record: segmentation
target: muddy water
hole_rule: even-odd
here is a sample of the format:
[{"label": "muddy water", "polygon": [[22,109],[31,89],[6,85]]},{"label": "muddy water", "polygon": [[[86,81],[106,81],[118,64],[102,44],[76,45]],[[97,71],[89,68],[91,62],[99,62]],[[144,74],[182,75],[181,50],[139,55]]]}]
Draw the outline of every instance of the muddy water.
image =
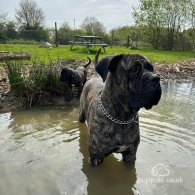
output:
[{"label": "muddy water", "polygon": [[163,84],[163,96],[159,105],[149,111],[143,110],[140,113],[141,142],[139,146],[135,166],[128,166],[124,165],[119,154],[109,156],[99,168],[93,168],[88,164],[87,137],[86,124],[78,124],[78,106],[71,106],[59,108],[45,108],[0,114],[0,195],[73,195],[81,195],[85,194],[94,195],[124,195],[139,194],[154,195],[185,194],[190,195],[195,194],[195,105],[195,82],[185,82],[171,81]]}]

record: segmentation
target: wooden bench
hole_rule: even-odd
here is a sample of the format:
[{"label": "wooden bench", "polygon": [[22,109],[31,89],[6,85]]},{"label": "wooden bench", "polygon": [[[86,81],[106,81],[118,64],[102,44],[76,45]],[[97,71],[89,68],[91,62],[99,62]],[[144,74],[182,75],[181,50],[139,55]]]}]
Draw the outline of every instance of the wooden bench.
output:
[{"label": "wooden bench", "polygon": [[[85,45],[87,46],[87,48],[95,46],[99,46],[103,48],[104,52],[106,52],[105,47],[107,47],[109,45],[104,43],[98,44],[94,43],[96,44],[90,43]],[[90,53],[89,51],[88,53]]]},{"label": "wooden bench", "polygon": [[[98,46],[102,47],[104,51],[105,52],[106,52],[105,47],[106,47],[109,45],[105,43],[102,43],[102,37],[96,36],[85,36],[75,35],[74,40],[75,41],[69,41],[69,42],[71,45],[70,50],[72,50],[73,46],[76,45],[80,45],[85,46],[87,53],[90,54],[89,47]],[[98,44],[97,42],[98,40]]]},{"label": "wooden bench", "polygon": [[75,45],[86,44],[90,44],[90,42],[85,42],[79,41],[73,42],[75,41],[70,41],[68,42]]}]

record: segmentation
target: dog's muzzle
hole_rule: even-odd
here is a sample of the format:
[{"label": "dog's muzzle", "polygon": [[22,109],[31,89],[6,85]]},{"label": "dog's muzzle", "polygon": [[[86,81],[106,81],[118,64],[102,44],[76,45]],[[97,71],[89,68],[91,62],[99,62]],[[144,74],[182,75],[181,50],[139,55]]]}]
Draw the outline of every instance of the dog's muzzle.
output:
[{"label": "dog's muzzle", "polygon": [[157,75],[153,73],[147,73],[143,76],[142,80],[143,86],[143,90],[147,90],[151,91],[149,90],[154,90],[155,88],[160,86],[160,77]]},{"label": "dog's muzzle", "polygon": [[143,92],[144,90],[147,95],[146,96],[146,100],[147,102],[145,106],[143,106],[147,109],[151,109],[153,105],[157,105],[161,97],[161,92],[162,94],[160,83],[160,77],[157,75],[153,73],[149,73],[149,74],[144,75],[142,82],[143,82]]},{"label": "dog's muzzle", "polygon": [[138,91],[137,90],[134,94],[134,100],[131,107],[133,108],[137,108],[138,109],[143,107],[147,109],[151,109],[153,107],[151,106],[157,105],[161,97],[161,92],[162,94],[160,83],[160,77],[152,72],[146,72],[142,77],[140,85]]}]

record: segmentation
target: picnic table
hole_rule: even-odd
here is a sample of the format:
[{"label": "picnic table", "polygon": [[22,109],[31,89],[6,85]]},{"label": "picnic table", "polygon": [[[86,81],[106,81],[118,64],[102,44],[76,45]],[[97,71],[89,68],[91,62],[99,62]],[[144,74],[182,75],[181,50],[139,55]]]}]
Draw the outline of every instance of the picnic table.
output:
[{"label": "picnic table", "polygon": [[75,45],[80,45],[85,46],[87,53],[90,54],[89,47],[98,46],[102,47],[104,51],[105,52],[106,52],[105,47],[109,46],[107,45],[109,44],[103,43],[102,39],[103,41],[103,38],[99,36],[84,36],[76,35],[75,34],[74,39],[73,41],[68,41],[71,43],[71,47],[70,50],[72,50]]}]

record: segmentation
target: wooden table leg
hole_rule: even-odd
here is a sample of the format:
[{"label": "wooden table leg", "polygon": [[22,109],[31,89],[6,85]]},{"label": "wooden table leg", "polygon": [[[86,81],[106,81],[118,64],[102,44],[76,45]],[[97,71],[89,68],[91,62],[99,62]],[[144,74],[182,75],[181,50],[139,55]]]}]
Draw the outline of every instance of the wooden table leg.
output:
[{"label": "wooden table leg", "polygon": [[103,49],[106,54],[106,52],[105,47],[103,45],[102,47]]},{"label": "wooden table leg", "polygon": [[89,47],[86,45],[85,45],[87,53],[90,54]]},{"label": "wooden table leg", "polygon": [[75,41],[71,46],[70,50],[72,50],[72,49],[75,44]]}]

